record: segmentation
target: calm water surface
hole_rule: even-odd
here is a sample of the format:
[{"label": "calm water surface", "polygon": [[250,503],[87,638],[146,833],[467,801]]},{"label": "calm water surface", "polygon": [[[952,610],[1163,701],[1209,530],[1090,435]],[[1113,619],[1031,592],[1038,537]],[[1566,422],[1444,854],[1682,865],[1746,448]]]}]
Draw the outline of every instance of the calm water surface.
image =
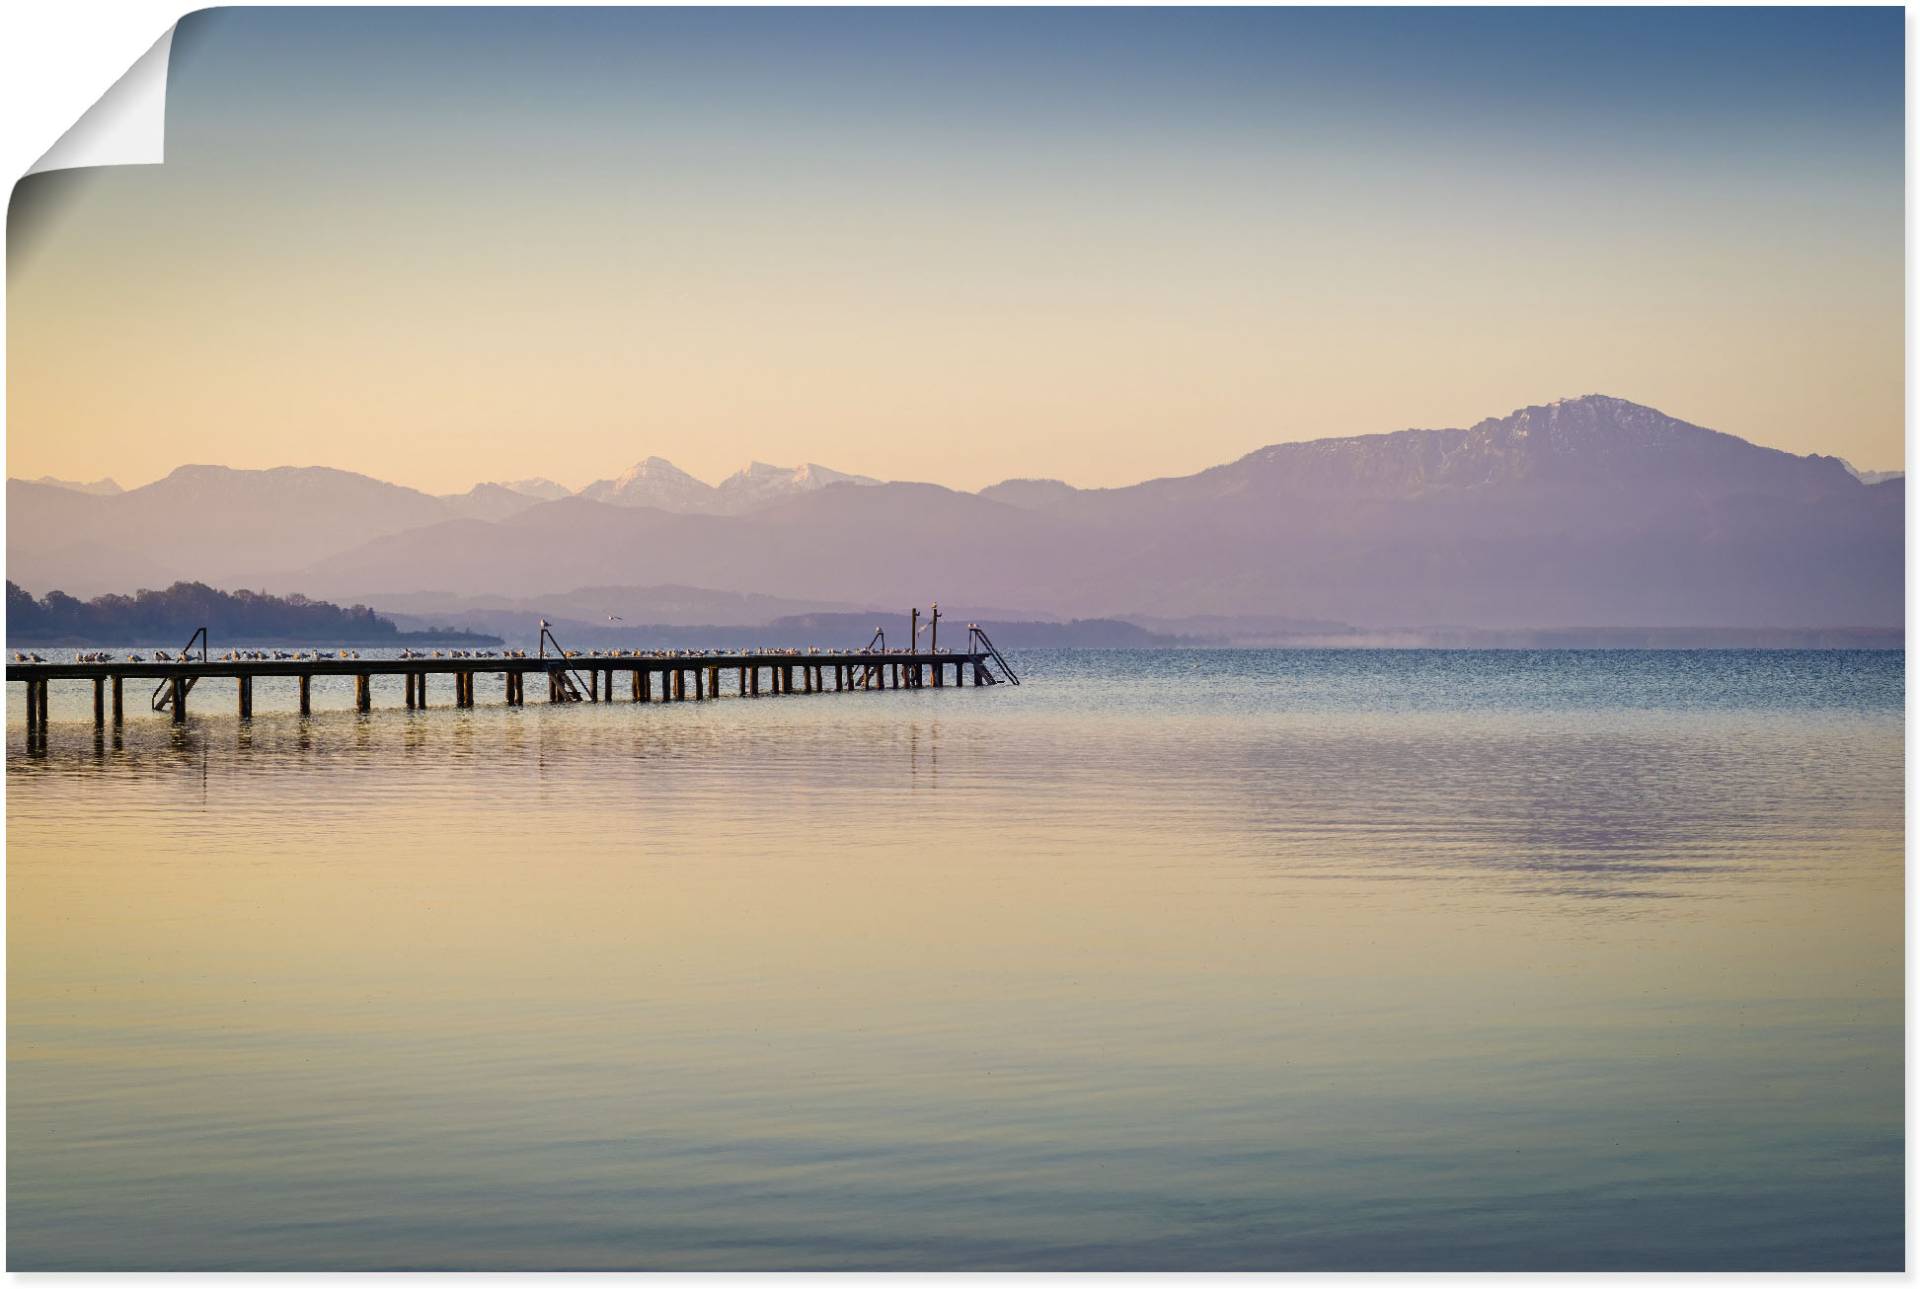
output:
[{"label": "calm water surface", "polygon": [[498,707],[401,710],[397,680],[359,717],[344,684],[318,689],[313,719],[294,716],[292,682],[257,682],[253,722],[235,721],[231,682],[203,682],[179,732],[133,700],[124,732],[96,736],[83,686],[57,684],[47,752],[25,751],[18,689],[8,695],[8,1230],[12,1268],[1898,1268],[1902,1262],[1902,655],[1859,653],[1236,653],[1037,653],[1020,659],[1026,686],[655,705]]}]

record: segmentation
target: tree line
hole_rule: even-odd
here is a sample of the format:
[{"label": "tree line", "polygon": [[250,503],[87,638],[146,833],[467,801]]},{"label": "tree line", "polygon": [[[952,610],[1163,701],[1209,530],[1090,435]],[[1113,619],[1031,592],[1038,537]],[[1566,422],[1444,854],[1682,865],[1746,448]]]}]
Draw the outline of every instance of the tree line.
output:
[{"label": "tree line", "polygon": [[177,582],[164,590],[139,590],[132,595],[108,594],[84,601],[55,589],[40,600],[9,580],[6,584],[6,639],[17,642],[171,645],[183,642],[203,624],[215,640],[238,643],[375,644],[444,641],[459,644],[499,644],[498,637],[458,630],[400,631],[396,624],[365,605],[341,606],[296,594],[285,597],[244,590],[228,593],[197,582]]}]

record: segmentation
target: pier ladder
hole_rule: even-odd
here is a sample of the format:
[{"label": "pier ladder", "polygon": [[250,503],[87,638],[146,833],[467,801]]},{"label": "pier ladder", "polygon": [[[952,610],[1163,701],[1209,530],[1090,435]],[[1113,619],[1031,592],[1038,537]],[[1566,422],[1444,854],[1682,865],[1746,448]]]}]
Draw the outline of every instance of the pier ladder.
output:
[{"label": "pier ladder", "polygon": [[[1017,675],[983,629],[976,624],[969,624],[970,641],[977,641],[979,647],[969,652],[985,652],[996,662],[1004,673],[1007,680],[1017,686],[1021,683]],[[991,677],[991,672],[986,673]]]},{"label": "pier ladder", "polygon": [[[171,680],[162,680],[150,697],[151,709],[157,712],[169,710],[173,702],[173,689]],[[177,655],[181,661],[186,661],[198,642],[200,655],[199,662],[207,662],[207,627],[203,625],[195,633]],[[198,677],[189,676],[185,679],[181,692],[183,697],[193,689]]]}]

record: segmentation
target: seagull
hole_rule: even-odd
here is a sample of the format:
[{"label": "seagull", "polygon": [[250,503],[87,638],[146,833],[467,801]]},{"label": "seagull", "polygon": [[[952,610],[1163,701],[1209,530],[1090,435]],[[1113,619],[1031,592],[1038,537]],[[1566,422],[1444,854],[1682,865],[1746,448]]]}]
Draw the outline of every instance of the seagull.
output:
[{"label": "seagull", "polygon": [[608,622],[620,622],[624,620],[623,618],[617,615],[608,615]]}]

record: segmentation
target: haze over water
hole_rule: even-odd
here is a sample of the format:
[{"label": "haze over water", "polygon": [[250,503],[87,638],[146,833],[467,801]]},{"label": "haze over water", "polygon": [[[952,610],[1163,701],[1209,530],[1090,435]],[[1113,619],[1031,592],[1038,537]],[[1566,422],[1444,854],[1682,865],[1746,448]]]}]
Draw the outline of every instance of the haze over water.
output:
[{"label": "haze over water", "polygon": [[1027,685],[659,705],[498,707],[498,680],[481,679],[479,709],[403,712],[394,680],[360,718],[345,686],[317,686],[314,718],[292,714],[293,682],[259,682],[251,724],[234,720],[231,682],[202,681],[177,732],[130,691],[125,732],[96,736],[75,686],[57,684],[48,752],[25,753],[17,694],[9,694],[9,1237],[12,1268],[1898,1268],[1902,1263],[1903,657],[1900,653],[1037,653],[1013,659]]}]

